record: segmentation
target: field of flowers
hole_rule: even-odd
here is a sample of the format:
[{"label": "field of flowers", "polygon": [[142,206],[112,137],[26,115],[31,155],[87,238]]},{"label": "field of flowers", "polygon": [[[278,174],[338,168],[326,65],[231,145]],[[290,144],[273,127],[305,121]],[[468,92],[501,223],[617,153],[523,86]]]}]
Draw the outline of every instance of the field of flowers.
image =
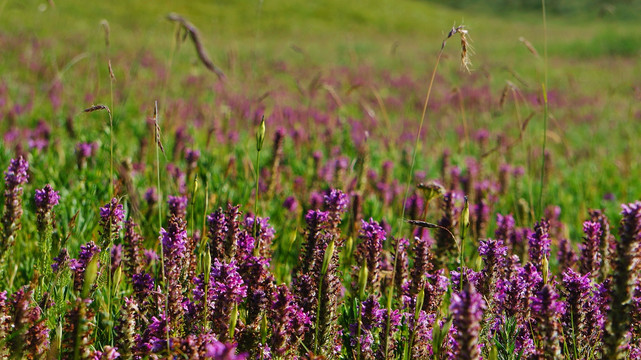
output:
[{"label": "field of flowers", "polygon": [[[359,24],[357,15],[381,29],[393,29],[400,38],[381,51],[376,42],[345,40],[330,48],[297,45],[302,38],[280,46],[281,37],[305,26],[300,13],[292,12],[290,29],[275,20],[246,32],[235,46],[214,49],[197,1],[185,15],[162,13],[163,34],[149,34],[146,43],[121,31],[127,22],[154,29],[143,5],[132,1],[136,22],[123,11],[90,17],[88,9],[71,10],[63,4],[5,3],[0,4],[0,36],[0,163],[4,177],[0,229],[0,359],[641,359],[641,166],[635,159],[641,150],[639,52],[627,54],[628,38],[612,30],[612,50],[586,50],[585,57],[566,56],[562,48],[592,49],[572,36],[573,27],[551,19],[549,45],[531,30],[540,17],[528,17],[510,38],[483,39],[487,33],[512,26],[507,21],[475,34],[472,26],[447,27],[423,36],[421,53],[406,50],[418,35],[375,11],[346,5],[346,24]],[[466,13],[403,1],[399,11],[426,9],[454,16]],[[515,63],[495,57],[517,52]],[[594,29],[593,44],[609,27]],[[565,25],[569,43],[558,40]],[[323,23],[309,21],[311,34]]]}]

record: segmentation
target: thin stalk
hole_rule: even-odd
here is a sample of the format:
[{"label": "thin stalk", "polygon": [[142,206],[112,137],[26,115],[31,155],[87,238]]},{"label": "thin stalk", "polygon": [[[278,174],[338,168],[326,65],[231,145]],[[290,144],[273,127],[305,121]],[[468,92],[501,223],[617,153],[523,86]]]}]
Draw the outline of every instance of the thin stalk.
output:
[{"label": "thin stalk", "polygon": [[318,288],[319,288],[317,300],[317,307],[315,323],[314,349],[314,353],[318,354],[318,344],[320,316],[320,308],[322,292],[322,284],[324,279],[324,275],[321,274],[321,276],[319,280],[319,284]]},{"label": "thin stalk", "polygon": [[[421,119],[414,146],[411,165],[406,184],[405,194],[403,200],[402,217],[398,220],[400,221],[397,239],[399,238],[403,228],[403,219],[405,218],[406,202],[409,195],[411,181],[413,177],[416,156],[420,139],[420,136],[426,115],[427,107],[430,97],[437,69],[443,53],[445,41],[438,54],[436,63],[433,69],[424,104]],[[387,314],[391,314],[392,303],[394,292],[394,284],[393,280],[389,288],[386,306]],[[389,333],[391,316],[388,316],[386,322],[385,345],[385,355],[387,355],[389,351]],[[394,279],[398,260],[398,249],[400,242],[397,240],[395,248],[395,253],[394,266],[392,272],[392,279]]]},{"label": "thin stalk", "polygon": [[[113,165],[114,142],[113,129],[113,118],[112,113],[114,104],[113,85],[114,78],[110,75],[111,79],[110,83],[111,111],[109,112],[110,126],[110,198],[113,198],[114,194],[114,190]],[[109,65],[110,71],[111,74],[111,65]]]},{"label": "thin stalk", "polygon": [[[256,156],[256,170],[255,193],[255,200],[254,223],[254,235],[257,239],[258,233],[258,208],[259,190],[260,168],[260,150],[258,150]],[[254,251],[255,253],[257,248],[258,249],[260,244],[257,242]]]},{"label": "thin stalk", "polygon": [[543,136],[541,156],[542,160],[540,178],[540,186],[537,218],[541,216],[542,212],[543,202],[542,200],[544,188],[545,166],[546,161],[545,159],[545,155],[547,139],[547,125],[549,114],[549,107],[547,94],[548,82],[548,65],[547,42],[547,33],[546,10],[545,0],[542,0],[542,12],[544,36],[544,83],[542,84],[542,88],[544,101]]},{"label": "thin stalk", "polygon": [[[155,100],[154,111],[155,128],[156,150],[156,154],[157,188],[160,201],[158,201],[158,218],[159,230],[162,226],[162,194],[160,176],[160,135],[158,121],[158,102]],[[165,294],[168,294],[165,269],[164,252],[164,246],[161,241],[160,247],[161,259],[161,270]],[[165,296],[165,318],[167,321],[167,313],[169,297]],[[169,333],[167,330],[166,335],[167,349],[170,350],[170,344]]]},{"label": "thin stalk", "polygon": [[362,350],[361,339],[362,323],[362,319],[361,308],[360,310],[361,305],[359,299],[357,299],[357,305],[358,319],[357,340],[357,344],[358,360],[362,360]]}]

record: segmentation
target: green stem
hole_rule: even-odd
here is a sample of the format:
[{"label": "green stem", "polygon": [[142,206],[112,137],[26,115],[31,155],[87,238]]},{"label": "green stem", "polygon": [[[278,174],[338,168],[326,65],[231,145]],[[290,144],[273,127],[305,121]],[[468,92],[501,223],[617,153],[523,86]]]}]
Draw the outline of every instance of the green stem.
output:
[{"label": "green stem", "polygon": [[260,168],[260,150],[258,150],[256,156],[256,173],[255,196],[255,200],[254,223],[254,227],[253,231],[256,239],[256,244],[254,250],[254,255],[258,254],[260,249],[260,245],[258,237],[258,233],[259,229],[258,224],[258,208],[259,190]]},{"label": "green stem", "polygon": [[[160,176],[160,144],[156,140],[156,158],[157,184],[158,196],[160,200],[158,202],[158,218],[159,230],[162,226],[162,194]],[[160,246],[161,260],[161,270],[164,287],[165,295],[165,319],[167,319],[168,302],[169,302],[165,269],[164,252],[164,247],[161,240]],[[160,136],[159,131],[158,107],[158,103],[156,100],[155,103],[154,112],[156,124],[155,129],[155,139],[159,139]],[[169,333],[167,330],[166,335],[167,348],[170,349],[170,344]]]},{"label": "green stem", "polygon": [[[426,115],[428,105],[437,69],[444,50],[444,46],[442,46],[438,54],[436,62],[432,72],[430,81],[423,108],[421,119],[414,146],[410,170],[408,174],[405,193],[403,201],[403,205],[402,214],[399,220],[400,221],[397,239],[399,238],[403,228],[406,208],[407,199],[409,195],[410,185],[413,177],[414,167],[420,139],[420,136]],[[394,281],[392,280],[389,290],[386,307],[387,315],[385,337],[385,357],[389,352],[389,335],[391,312],[393,296],[394,296]],[[398,239],[395,248],[395,254],[394,267],[392,271],[392,278],[394,280],[398,258],[399,242]]]},{"label": "green stem", "polygon": [[542,12],[544,32],[544,82],[542,86],[544,102],[543,134],[542,149],[541,156],[542,160],[540,178],[540,186],[538,206],[538,218],[542,217],[543,203],[543,197],[545,174],[545,166],[546,162],[545,155],[547,139],[547,125],[549,114],[549,109],[547,93],[548,83],[548,65],[547,42],[547,33],[546,10],[545,0],[542,0]]}]

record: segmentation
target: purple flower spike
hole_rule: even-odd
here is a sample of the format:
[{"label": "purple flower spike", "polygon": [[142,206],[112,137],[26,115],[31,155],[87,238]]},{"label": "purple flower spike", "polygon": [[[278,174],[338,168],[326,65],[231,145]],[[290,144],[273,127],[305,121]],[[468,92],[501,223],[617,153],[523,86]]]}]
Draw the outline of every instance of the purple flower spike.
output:
[{"label": "purple flower spike", "polygon": [[37,189],[35,192],[36,216],[36,223],[40,236],[39,240],[40,254],[37,261],[39,267],[47,267],[50,262],[50,258],[54,216],[52,211],[54,206],[58,204],[60,198],[58,194],[48,183],[43,189]]},{"label": "purple flower spike", "polygon": [[386,309],[381,309],[378,301],[375,296],[371,295],[362,303],[361,309],[362,329],[366,331],[371,331],[372,329],[380,327],[382,324],[386,313]]},{"label": "purple flower spike", "polygon": [[119,230],[121,229],[121,224],[124,219],[124,214],[123,205],[118,202],[118,199],[114,198],[104,206],[100,208],[100,218],[101,216],[100,224],[102,229],[100,234],[101,236],[101,246],[106,247],[117,239]]},{"label": "purple flower spike", "polygon": [[492,298],[497,286],[495,286],[501,275],[505,266],[507,253],[507,247],[503,245],[503,241],[499,240],[488,239],[486,240],[481,240],[478,251],[484,262],[484,267],[481,273],[481,284],[480,292],[487,298]]},{"label": "purple flower spike", "polygon": [[[591,341],[589,329],[595,325],[586,323],[588,313],[596,311],[590,297],[590,293],[592,289],[592,284],[589,277],[589,274],[581,275],[569,268],[563,275],[563,282],[566,310],[562,317],[562,321],[568,338],[576,338],[578,343],[583,344]],[[571,353],[581,353],[581,348],[574,349],[574,343],[569,343]]]},{"label": "purple flower spike", "polygon": [[207,351],[205,356],[214,360],[243,360],[247,359],[247,354],[236,355],[236,348],[234,345],[221,343],[221,342],[216,341],[211,343],[206,346]]},{"label": "purple flower spike", "polygon": [[101,249],[92,241],[88,243],[80,246],[81,251],[80,252],[77,259],[73,259],[69,260],[69,268],[73,271],[74,275],[74,289],[78,291],[82,290],[85,276],[85,272],[86,268],[93,258],[95,256],[100,253]]},{"label": "purple flower spike", "polygon": [[150,207],[151,206],[152,206],[158,202],[158,195],[157,191],[155,187],[151,187],[146,190],[146,191],[144,195],[144,199]]},{"label": "purple flower spike", "polygon": [[362,265],[364,261],[368,269],[367,283],[367,287],[373,291],[378,290],[379,280],[379,273],[382,249],[386,234],[382,227],[377,222],[370,218],[369,223],[361,219],[361,229],[359,235],[361,241],[357,247],[355,257],[357,264]]},{"label": "purple flower spike", "polygon": [[543,219],[534,225],[534,233],[528,237],[528,245],[529,247],[528,252],[530,260],[536,266],[539,271],[542,271],[542,262],[544,257],[549,259],[551,241],[549,237],[549,224],[547,220]]},{"label": "purple flower spike", "polygon": [[291,196],[287,198],[286,199],[283,203],[283,208],[287,209],[290,212],[295,212],[298,208],[299,205],[298,202],[295,197]]},{"label": "purple flower spike", "polygon": [[69,262],[69,257],[68,252],[66,248],[61,248],[58,256],[53,258],[53,264],[51,264],[52,272],[56,273],[66,266]]},{"label": "purple flower spike", "polygon": [[214,259],[211,269],[210,278],[211,283],[210,285],[214,295],[212,300],[214,312],[210,314],[213,321],[213,328],[214,332],[220,335],[220,339],[226,339],[229,329],[230,319],[234,306],[240,303],[247,295],[247,287],[239,273],[237,263],[233,260],[229,263],[221,262],[217,259]]},{"label": "purple flower spike", "polygon": [[52,210],[54,206],[58,204],[60,199],[59,192],[53,190],[52,186],[48,184],[42,189],[37,189],[35,192],[35,204],[38,209],[47,209],[48,211]]},{"label": "purple flower spike", "polygon": [[3,241],[0,241],[0,263],[2,263],[7,252],[13,245],[15,241],[15,233],[21,228],[20,220],[23,214],[22,203],[22,198],[23,190],[21,185],[27,182],[28,178],[27,172],[29,167],[28,162],[21,157],[11,160],[10,164],[5,174],[5,198],[4,211],[2,217],[2,231]]},{"label": "purple flower spike", "polygon": [[450,307],[450,311],[453,317],[453,327],[457,330],[454,335],[456,359],[480,359],[480,353],[478,345],[478,341],[480,329],[480,324],[485,306],[482,296],[474,290],[473,286],[467,284],[461,293],[453,293]]},{"label": "purple flower spike", "polygon": [[309,317],[299,308],[289,290],[285,285],[281,285],[276,290],[270,310],[270,317],[274,322],[270,344],[273,351],[277,356],[282,356],[292,349],[296,349],[302,336],[310,323]]},{"label": "purple flower spike", "polygon": [[169,196],[168,200],[168,204],[169,210],[171,216],[179,217],[185,219],[188,200],[186,196]]},{"label": "purple flower spike", "polygon": [[195,149],[187,149],[186,151],[185,158],[188,168],[190,172],[194,169],[196,168],[198,160],[200,159],[201,155],[200,151]]},{"label": "purple flower spike", "polygon": [[86,164],[88,159],[94,156],[98,148],[98,144],[95,142],[87,142],[85,143],[78,143],[76,146],[76,152],[77,164],[78,168],[83,168]]},{"label": "purple flower spike", "polygon": [[11,160],[8,168],[5,172],[5,185],[7,190],[16,188],[18,186],[27,183],[28,179],[28,173],[29,165],[27,161],[21,156]]},{"label": "purple flower spike", "polygon": [[563,303],[557,300],[559,296],[550,284],[545,284],[535,295],[532,299],[531,307],[535,323],[534,335],[536,340],[537,348],[537,354],[541,356],[545,359],[557,359],[561,358],[561,348],[559,342],[559,332],[560,328],[559,317],[564,314],[564,307]]},{"label": "purple flower spike", "polygon": [[578,261],[578,257],[575,252],[571,242],[565,238],[561,238],[559,241],[559,249],[557,253],[557,258],[559,265],[559,272],[563,272],[567,269],[572,268],[577,261]]},{"label": "purple flower spike", "polygon": [[329,214],[330,223],[333,228],[337,229],[341,221],[342,214],[348,209],[349,201],[347,195],[341,191],[337,189],[331,189],[324,197],[325,207]]},{"label": "purple flower spike", "polygon": [[626,333],[629,329],[630,319],[630,305],[629,301],[632,291],[631,287],[636,269],[638,247],[641,243],[641,200],[627,205],[622,205],[623,211],[619,231],[620,240],[616,244],[616,254],[613,265],[614,271],[612,278],[612,290],[611,309],[609,313],[608,323],[610,328],[605,339],[606,347],[606,358],[623,358],[622,352],[626,343]]},{"label": "purple flower spike", "polygon": [[601,254],[599,253],[602,232],[600,223],[591,221],[586,221],[583,225],[583,230],[585,234],[581,248],[581,258],[580,256],[581,270],[581,274],[589,274],[590,278],[594,280],[598,277],[601,263]]}]

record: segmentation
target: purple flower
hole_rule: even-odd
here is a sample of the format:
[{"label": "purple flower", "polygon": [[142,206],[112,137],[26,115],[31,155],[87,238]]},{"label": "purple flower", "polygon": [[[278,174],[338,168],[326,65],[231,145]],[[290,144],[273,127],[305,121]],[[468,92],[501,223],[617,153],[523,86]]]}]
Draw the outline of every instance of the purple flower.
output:
[{"label": "purple flower", "polygon": [[142,247],[143,237],[136,232],[136,224],[132,221],[125,221],[124,226],[125,229],[123,238],[124,260],[124,268],[128,276],[132,276],[140,272],[144,266],[143,251]]},{"label": "purple flower", "polygon": [[394,271],[395,276],[394,281],[394,285],[396,289],[404,289],[407,279],[409,264],[408,252],[407,250],[409,246],[409,242],[406,238],[401,238],[396,240],[398,243],[395,247],[396,252],[393,254],[396,267]]},{"label": "purple flower", "polygon": [[478,341],[480,329],[480,322],[483,316],[483,311],[485,308],[485,304],[481,295],[475,291],[473,287],[468,284],[461,293],[453,293],[450,308],[453,319],[452,325],[457,330],[454,335],[455,345],[455,351],[457,355],[457,359],[480,359],[480,354],[478,345]]},{"label": "purple flower", "polygon": [[69,257],[68,252],[66,248],[61,248],[58,256],[53,258],[53,262],[51,266],[53,272],[56,273],[66,266],[67,265],[69,261]]},{"label": "purple flower", "polygon": [[298,202],[294,196],[290,196],[286,198],[282,206],[290,212],[295,212],[298,208],[299,205]]},{"label": "purple flower", "polygon": [[35,190],[35,204],[38,209],[47,209],[49,212],[56,205],[58,204],[60,199],[59,192],[53,190],[52,186],[48,184],[42,189]]},{"label": "purple flower", "polygon": [[210,251],[213,259],[224,259],[225,254],[224,245],[228,230],[227,220],[221,207],[219,209],[207,216],[207,223],[208,227],[207,234],[209,242]]},{"label": "purple flower", "polygon": [[69,262],[69,268],[73,271],[74,275],[74,289],[78,292],[82,290],[85,276],[85,271],[89,263],[92,261],[93,257],[100,253],[101,249],[92,241],[80,246],[80,252],[77,259],[71,259]]},{"label": "purple flower", "polygon": [[347,210],[349,203],[348,196],[344,193],[337,189],[331,189],[324,197],[324,201],[325,207],[328,213],[329,221],[332,228],[337,229],[341,221],[342,214]]},{"label": "purple flower", "polygon": [[503,245],[503,240],[498,240],[488,239],[486,240],[481,240],[478,250],[484,262],[484,267],[481,273],[482,275],[480,292],[487,298],[493,298],[496,288],[495,286],[502,273],[505,266],[507,253],[507,247]]},{"label": "purple flower", "polygon": [[124,219],[124,214],[123,205],[118,203],[118,199],[114,198],[104,206],[100,208],[100,225],[102,229],[100,234],[101,236],[101,246],[106,247],[117,239],[119,231],[121,227],[121,223]]},{"label": "purple flower", "polygon": [[50,185],[46,185],[44,189],[37,189],[35,192],[36,214],[36,224],[40,234],[39,245],[41,251],[37,261],[39,267],[47,267],[50,261],[51,244],[53,228],[53,215],[52,211],[54,206],[58,204],[59,198],[58,192],[54,191]]},{"label": "purple flower", "polygon": [[543,219],[534,225],[534,233],[528,237],[528,245],[529,247],[528,252],[530,261],[536,266],[539,271],[542,271],[542,264],[543,258],[549,258],[551,241],[549,237],[549,224],[547,220]]},{"label": "purple flower", "polygon": [[11,160],[8,168],[5,172],[5,185],[7,190],[12,190],[20,185],[27,183],[28,179],[28,173],[29,165],[27,161],[21,156]]},{"label": "purple flower", "polygon": [[[434,252],[437,263],[437,267],[442,267],[447,264],[451,254],[455,251],[456,246],[451,234],[457,232],[460,210],[456,205],[456,200],[460,198],[459,193],[452,191],[448,191],[443,196],[441,203],[442,217],[439,219],[438,224],[441,228],[437,229],[435,233],[435,247]],[[442,228],[448,229],[450,231],[443,230]]]},{"label": "purple flower", "polygon": [[78,168],[83,168],[86,164],[88,159],[94,156],[98,148],[98,143],[94,142],[87,142],[85,143],[78,143],[76,146],[76,152],[77,164]]},{"label": "purple flower", "polygon": [[[594,311],[594,305],[591,301],[590,294],[592,286],[588,273],[582,276],[571,269],[567,269],[563,274],[563,282],[566,310],[562,317],[562,321],[568,338],[576,338],[577,343],[583,344],[591,342],[590,333],[586,330],[595,325],[586,323],[586,316],[589,312]],[[571,353],[581,353],[581,347],[574,348],[574,342],[569,343]]]},{"label": "purple flower", "polygon": [[167,282],[168,294],[168,303],[167,316],[169,324],[169,328],[173,335],[181,332],[182,320],[184,313],[183,303],[184,299],[183,290],[183,284],[186,276],[187,248],[188,242],[185,221],[181,218],[172,217],[167,231],[162,227],[160,233],[160,238],[164,253],[164,265]]},{"label": "purple flower", "polygon": [[564,307],[563,303],[557,300],[559,296],[550,284],[546,284],[533,296],[531,305],[532,313],[534,320],[534,334],[537,346],[537,354],[546,359],[556,359],[561,357],[561,348],[559,342],[559,332],[560,328],[559,317],[564,314]]},{"label": "purple flower", "polygon": [[157,191],[155,187],[149,187],[145,192],[144,196],[144,200],[147,202],[148,206],[152,206],[158,202],[158,196]]},{"label": "purple flower", "polygon": [[76,150],[77,156],[81,157],[86,159],[87,158],[94,156],[96,151],[98,147],[98,144],[94,142],[87,142],[85,143],[78,143],[76,146]]},{"label": "purple flower", "polygon": [[589,277],[594,280],[597,278],[601,263],[601,255],[599,252],[602,232],[600,223],[591,221],[586,221],[583,225],[584,236],[581,248],[581,258],[580,256],[581,270],[581,274],[589,274]]},{"label": "purple flower", "polygon": [[177,166],[169,162],[166,167],[169,177],[174,180],[178,189],[179,194],[186,194],[186,174]]},{"label": "purple flower", "polygon": [[144,249],[143,252],[144,261],[146,266],[149,266],[160,259],[160,258],[156,252],[152,249]]},{"label": "purple flower", "polygon": [[[258,217],[258,225],[256,229],[258,231],[257,236],[258,243],[259,251],[260,256],[267,258],[271,258],[271,248],[275,235],[275,231],[273,227],[269,224],[269,217],[263,217],[265,218]],[[245,229],[254,230],[254,217],[248,215],[245,219]]]},{"label": "purple flower", "polygon": [[320,265],[319,262],[322,262],[322,255],[324,252],[327,245],[327,237],[325,232],[328,225],[329,213],[318,210],[311,210],[306,214],[305,218],[307,225],[306,232],[301,251],[296,271],[299,274],[307,274],[314,269],[320,269]]},{"label": "purple flower", "polygon": [[572,268],[578,260],[577,256],[570,241],[564,237],[559,240],[559,249],[557,253],[557,258],[559,265],[559,272],[563,272],[567,269]]},{"label": "purple flower", "polygon": [[236,355],[236,350],[234,345],[221,343],[221,342],[216,341],[211,343],[206,346],[207,351],[205,356],[214,360],[243,360],[247,359],[247,355],[243,354],[239,355]]},{"label": "purple flower", "polygon": [[123,249],[122,245],[118,244],[119,245],[114,245],[111,250],[111,272],[114,272],[120,266],[122,259]]},{"label": "purple flower", "polygon": [[359,234],[360,242],[357,247],[355,257],[356,262],[361,266],[365,264],[368,269],[367,280],[367,287],[374,292],[378,290],[379,282],[379,273],[382,249],[386,234],[382,227],[377,222],[370,218],[369,223],[361,219],[361,228]]},{"label": "purple flower", "polygon": [[619,233],[620,238],[616,245],[616,255],[613,266],[614,270],[612,288],[611,308],[609,315],[608,322],[610,326],[610,330],[607,334],[605,341],[606,345],[606,356],[612,358],[616,357],[622,351],[626,341],[626,333],[629,329],[630,319],[629,315],[630,309],[629,299],[632,291],[631,287],[636,265],[638,248],[641,242],[641,201],[624,205],[622,205],[622,213],[623,217],[620,224]]},{"label": "purple flower", "polygon": [[218,333],[220,339],[226,339],[228,334],[230,319],[234,306],[239,304],[247,295],[247,287],[239,273],[236,261],[232,261],[229,263],[222,262],[215,258],[211,267],[210,280],[210,284],[213,294],[210,305],[213,310],[210,314],[213,324],[212,328],[217,335]]},{"label": "purple flower", "polygon": [[413,267],[411,270],[409,295],[413,298],[424,288],[427,281],[427,276],[434,268],[432,261],[432,255],[430,251],[430,246],[428,238],[422,238],[416,237],[414,240],[413,253],[414,251]]},{"label": "purple flower", "polygon": [[168,203],[169,210],[170,216],[179,217],[185,219],[188,200],[186,196],[169,196]]},{"label": "purple flower", "polygon": [[423,210],[424,206],[424,198],[413,192],[408,198],[405,204],[407,218],[412,219],[418,219]]},{"label": "purple flower", "polygon": [[4,257],[8,251],[13,245],[15,241],[15,232],[21,228],[20,220],[23,214],[22,203],[22,198],[23,190],[21,185],[27,182],[28,178],[27,172],[29,167],[28,162],[21,157],[11,160],[10,164],[5,174],[5,196],[4,211],[2,217],[2,231],[3,241],[0,241],[0,263],[3,263]]},{"label": "purple flower", "polygon": [[164,252],[165,252],[165,258],[170,258],[170,261],[176,262],[180,258],[185,257],[185,252],[187,240],[187,233],[184,228],[180,228],[170,227],[168,231],[161,227],[160,233],[160,237]]},{"label": "purple flower", "polygon": [[374,295],[371,295],[362,303],[361,308],[362,330],[370,331],[381,326],[383,321],[386,310],[380,308],[380,304]]},{"label": "purple flower", "polygon": [[200,159],[201,155],[200,151],[195,149],[188,149],[186,150],[185,159],[187,163],[187,166],[190,172],[194,169],[196,168],[198,160]]},{"label": "purple flower", "polygon": [[279,356],[283,356],[289,351],[297,348],[301,338],[310,323],[310,319],[300,308],[296,303],[293,296],[285,285],[279,286],[274,294],[274,298],[269,311],[270,318],[273,322],[272,329],[272,335],[270,341],[270,346],[275,354]]},{"label": "purple flower", "polygon": [[147,295],[154,289],[154,281],[150,274],[143,272],[142,273],[134,274],[132,280],[133,288],[134,292]]},{"label": "purple flower", "polygon": [[409,318],[411,331],[414,335],[414,342],[411,351],[411,358],[416,359],[420,359],[431,358],[433,355],[432,340],[433,340],[432,331],[436,317],[436,314],[429,314],[424,311],[420,311],[418,319],[414,319],[414,316],[407,314]]}]

